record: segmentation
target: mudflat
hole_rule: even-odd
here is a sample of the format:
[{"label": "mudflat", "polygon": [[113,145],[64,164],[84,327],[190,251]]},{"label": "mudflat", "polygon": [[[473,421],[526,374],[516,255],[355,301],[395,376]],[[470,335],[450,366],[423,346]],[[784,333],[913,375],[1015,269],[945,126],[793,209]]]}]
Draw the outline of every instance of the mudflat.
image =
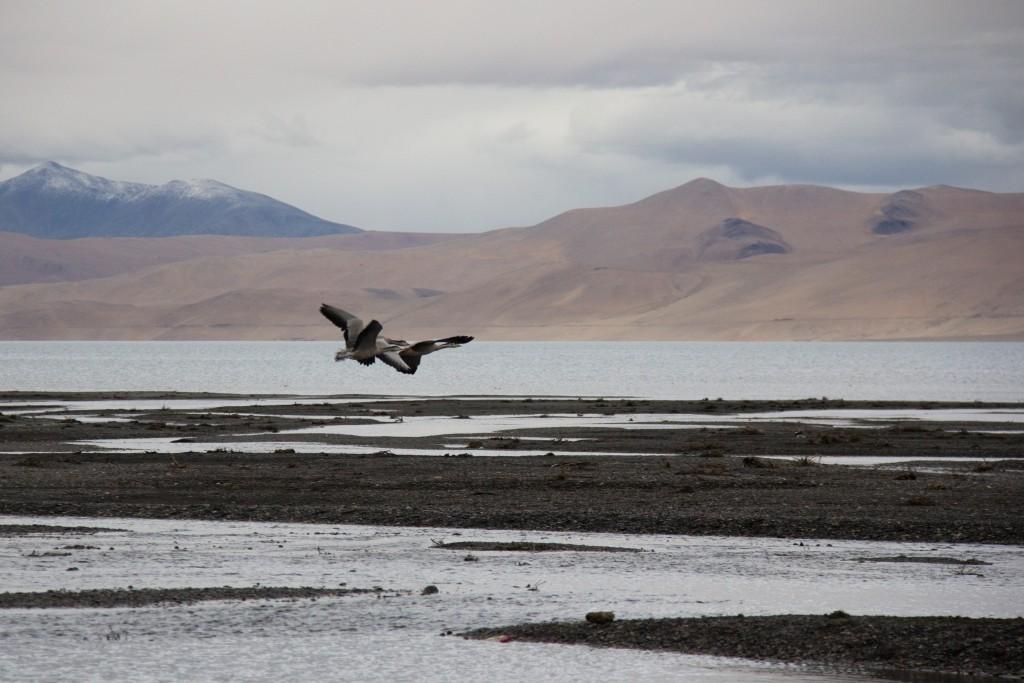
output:
[{"label": "mudflat", "polygon": [[[346,396],[306,404],[283,396],[275,406],[172,407],[181,398],[245,404],[249,396],[113,393],[80,395],[16,393],[0,395],[0,513],[217,519],[642,533],[771,536],[796,538],[1021,543],[1024,537],[1018,502],[1024,499],[1024,427],[1011,416],[1022,404],[808,401],[671,401],[513,398],[374,400]],[[433,417],[450,419],[463,433],[448,436],[443,425],[429,436],[398,428],[393,435],[346,434],[346,427],[411,422]],[[44,414],[17,412],[70,400],[167,400],[162,410],[79,406]],[[863,458],[882,456],[913,457],[915,462],[889,466],[841,466],[822,463],[836,455]],[[117,440],[145,438],[175,443],[177,452],[117,452]],[[531,416],[521,427],[473,434],[474,422],[498,415]],[[866,419],[873,411],[931,411],[941,419]],[[808,411],[840,411],[857,417],[824,425],[807,420]],[[544,426],[560,417],[588,416],[589,425]],[[338,427],[333,433],[289,433],[290,429]],[[777,416],[752,422],[747,418],[764,412]],[[401,455],[410,448],[437,455]],[[358,446],[367,453],[330,452]],[[977,412],[996,414],[978,422]]]}]

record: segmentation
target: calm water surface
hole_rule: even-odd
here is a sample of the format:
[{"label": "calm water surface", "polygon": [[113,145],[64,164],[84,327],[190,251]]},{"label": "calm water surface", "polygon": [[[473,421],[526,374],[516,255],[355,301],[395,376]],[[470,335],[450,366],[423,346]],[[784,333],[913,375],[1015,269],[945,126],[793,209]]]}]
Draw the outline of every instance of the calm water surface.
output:
[{"label": "calm water surface", "polygon": [[[0,584],[13,591],[126,587],[235,586],[378,586],[410,589],[412,594],[384,600],[372,595],[322,600],[231,602],[125,609],[0,610],[0,680],[205,681],[686,681],[694,683],[866,683],[871,677],[820,672],[783,665],[665,653],[514,643],[472,642],[440,633],[526,621],[579,620],[588,610],[613,610],[619,618],[745,614],[826,613],[839,608],[854,614],[1020,616],[1024,576],[1024,552],[1020,547],[876,542],[732,538],[169,520],[0,517],[0,523],[94,525],[117,529],[106,533],[14,536],[0,546]],[[541,553],[478,551],[476,562],[464,562],[465,552],[433,549],[434,539],[573,543],[644,548],[641,553],[563,552]],[[949,565],[858,561],[900,555],[977,557],[991,563],[982,572],[964,573]],[[421,597],[419,588],[436,584],[439,594]],[[68,545],[95,549],[44,553]]]},{"label": "calm water surface", "polygon": [[334,342],[0,342],[0,390],[100,391],[109,390],[203,391],[252,393],[449,395],[464,394],[631,396],[680,399],[715,398],[742,399],[828,397],[834,398],[1024,401],[1024,343],[930,342],[828,342],[475,342],[457,350],[439,352],[426,358],[415,376],[402,375],[380,363],[367,368],[351,362],[333,363]]}]

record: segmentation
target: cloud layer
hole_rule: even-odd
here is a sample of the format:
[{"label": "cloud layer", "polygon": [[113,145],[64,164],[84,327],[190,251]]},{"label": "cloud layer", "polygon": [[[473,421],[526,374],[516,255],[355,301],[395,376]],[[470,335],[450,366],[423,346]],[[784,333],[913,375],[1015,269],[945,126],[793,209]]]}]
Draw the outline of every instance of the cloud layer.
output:
[{"label": "cloud layer", "polygon": [[474,230],[535,222],[569,207],[627,202],[705,174],[734,185],[795,181],[877,189],[947,183],[1004,191],[1024,191],[1024,4],[1014,1],[969,3],[905,0],[894,2],[522,2],[306,2],[291,6],[270,2],[38,2],[7,0],[0,4],[0,91],[9,94],[0,110],[0,178],[49,158],[116,179],[158,183],[174,178],[208,177],[275,196],[332,220],[381,229]]}]

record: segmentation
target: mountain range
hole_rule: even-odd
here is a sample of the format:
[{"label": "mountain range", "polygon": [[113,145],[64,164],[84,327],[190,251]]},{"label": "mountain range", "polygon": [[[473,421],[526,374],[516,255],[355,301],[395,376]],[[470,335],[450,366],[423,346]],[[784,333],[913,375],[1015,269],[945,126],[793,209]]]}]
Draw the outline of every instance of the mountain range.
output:
[{"label": "mountain range", "polygon": [[136,236],[151,237],[193,234],[300,237],[359,232],[358,228],[327,221],[264,195],[235,188],[215,180],[174,180],[159,186],[110,180],[78,171],[51,161],[39,165],[20,175],[0,183],[0,230],[23,233],[42,238],[74,238],[98,236]]},{"label": "mountain range", "polygon": [[8,339],[334,339],[337,332],[316,310],[322,300],[383,321],[386,331],[404,338],[462,333],[488,340],[697,340],[1024,339],[1024,195],[935,186],[888,193],[861,193],[810,185],[731,188],[704,177],[624,206],[571,210],[536,225],[464,235],[366,232],[302,238],[206,236],[50,240],[0,233],[0,337]]}]

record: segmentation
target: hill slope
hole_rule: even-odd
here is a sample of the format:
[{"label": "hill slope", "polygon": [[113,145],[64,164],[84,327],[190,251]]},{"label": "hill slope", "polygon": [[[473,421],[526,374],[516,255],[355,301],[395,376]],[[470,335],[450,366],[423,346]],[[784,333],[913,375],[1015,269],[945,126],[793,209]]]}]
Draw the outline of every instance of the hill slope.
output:
[{"label": "hill slope", "polygon": [[60,240],[42,239],[16,233],[0,232],[0,286],[44,282],[66,282],[106,277],[160,264],[184,261],[203,257],[235,255],[291,249],[388,250],[434,243],[454,238],[452,234],[361,231],[357,233],[298,238],[188,235],[156,238],[122,237],[105,238],[99,237]]},{"label": "hill slope", "polygon": [[737,189],[701,179],[629,205],[569,211],[533,227],[507,229],[388,249],[346,248],[326,243],[302,250],[294,244],[251,253],[221,253],[149,266],[86,282],[14,285],[0,288],[0,333],[6,338],[248,339],[335,338],[336,332],[316,311],[323,300],[381,319],[392,334],[407,337],[465,333],[484,339],[825,339],[1024,338],[1024,194],[1000,194],[934,186],[890,194],[862,194],[820,187],[788,186]]}]

